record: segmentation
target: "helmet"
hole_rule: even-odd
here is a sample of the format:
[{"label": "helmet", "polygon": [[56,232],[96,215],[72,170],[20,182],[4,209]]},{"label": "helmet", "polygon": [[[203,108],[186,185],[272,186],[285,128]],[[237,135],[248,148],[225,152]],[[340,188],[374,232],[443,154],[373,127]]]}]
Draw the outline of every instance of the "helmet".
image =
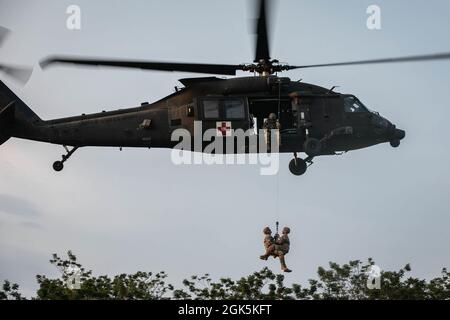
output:
[{"label": "helmet", "polygon": [[272,232],[270,228],[269,227],[265,227],[263,230],[263,233],[266,234],[271,234]]},{"label": "helmet", "polygon": [[289,234],[290,232],[290,228],[288,227],[284,227],[282,231],[283,234]]},{"label": "helmet", "polygon": [[276,120],[277,118],[276,114],[274,113],[270,113],[269,115],[269,119],[272,120]]}]

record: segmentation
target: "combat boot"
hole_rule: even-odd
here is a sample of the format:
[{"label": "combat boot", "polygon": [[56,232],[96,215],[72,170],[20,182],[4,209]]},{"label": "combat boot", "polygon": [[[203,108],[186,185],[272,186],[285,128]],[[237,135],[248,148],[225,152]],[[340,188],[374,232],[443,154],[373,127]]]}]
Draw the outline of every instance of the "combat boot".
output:
[{"label": "combat boot", "polygon": [[288,273],[293,271],[289,269],[286,265],[285,261],[284,254],[280,254],[282,255],[279,255],[280,262],[282,271]]}]

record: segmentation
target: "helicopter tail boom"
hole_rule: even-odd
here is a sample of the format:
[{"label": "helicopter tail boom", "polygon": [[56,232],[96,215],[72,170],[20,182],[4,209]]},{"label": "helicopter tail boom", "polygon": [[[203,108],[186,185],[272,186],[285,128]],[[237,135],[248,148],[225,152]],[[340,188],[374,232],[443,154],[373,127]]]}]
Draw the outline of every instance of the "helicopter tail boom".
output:
[{"label": "helicopter tail boom", "polygon": [[11,136],[26,137],[34,131],[35,124],[42,121],[34,112],[1,81],[0,82],[0,145],[7,141]]},{"label": "helicopter tail boom", "polygon": [[15,104],[11,103],[9,105],[4,108],[0,111],[0,146],[4,143],[11,137],[10,134],[8,134],[7,130],[13,121],[14,117],[14,105]]}]

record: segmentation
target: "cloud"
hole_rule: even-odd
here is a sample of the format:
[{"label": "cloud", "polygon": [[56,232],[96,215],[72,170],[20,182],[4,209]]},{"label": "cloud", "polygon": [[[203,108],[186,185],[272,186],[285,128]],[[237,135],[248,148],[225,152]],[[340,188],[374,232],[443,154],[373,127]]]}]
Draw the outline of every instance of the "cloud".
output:
[{"label": "cloud", "polygon": [[40,224],[35,222],[29,221],[24,221],[20,223],[21,226],[26,228],[39,229],[43,229],[43,226]]},{"label": "cloud", "polygon": [[37,217],[41,215],[41,214],[34,204],[29,201],[25,199],[14,196],[4,194],[0,194],[0,212],[8,213],[8,214],[25,217]]}]

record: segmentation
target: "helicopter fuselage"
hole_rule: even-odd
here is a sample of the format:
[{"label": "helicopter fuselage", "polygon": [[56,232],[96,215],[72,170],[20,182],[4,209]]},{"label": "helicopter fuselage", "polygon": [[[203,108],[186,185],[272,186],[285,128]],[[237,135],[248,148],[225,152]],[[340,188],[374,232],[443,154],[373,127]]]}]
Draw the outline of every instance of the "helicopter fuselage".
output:
[{"label": "helicopter fuselage", "polygon": [[[187,149],[191,151],[210,152],[208,145],[212,140],[223,138],[224,147],[231,140],[235,139],[234,132],[244,132],[260,137],[265,134],[265,123],[270,114],[276,114],[278,124],[279,144],[276,152],[285,153],[294,153],[297,160],[297,152],[305,152],[308,156],[306,162],[317,156],[334,154],[338,152],[359,149],[389,141],[395,148],[405,136],[404,131],[398,129],[389,121],[368,109],[354,96],[335,92],[316,85],[300,82],[292,82],[289,78],[269,77],[247,77],[224,79],[214,77],[181,79],[185,87],[152,104],[144,103],[139,107],[44,121],[31,113],[18,98],[14,100],[7,96],[4,104],[11,103],[1,113],[10,113],[14,103],[19,105],[15,110],[15,121],[5,121],[1,127],[0,137],[14,137],[79,148],[88,146],[109,147],[179,148],[179,137],[174,133],[181,132],[187,134],[192,141]],[[267,145],[260,145],[255,149],[249,148],[250,138],[242,149],[232,148],[214,149],[214,153],[237,153],[268,152]],[[214,139],[204,137],[208,131],[213,130]],[[63,162],[70,156],[73,152],[63,157]],[[194,139],[201,139],[200,145]]]},{"label": "helicopter fuselage", "polygon": [[[217,128],[219,137],[222,129],[216,126],[222,123],[229,125],[228,130],[253,130],[257,133],[270,113],[275,113],[281,125],[280,132],[281,141],[279,151],[284,153],[303,152],[305,139],[309,136],[325,141],[320,154],[332,154],[338,151],[346,151],[368,147],[380,143],[400,140],[405,136],[387,120],[365,108],[353,95],[343,95],[315,85],[299,82],[291,82],[288,78],[266,77],[246,77],[227,80],[216,78],[183,79],[186,87],[152,104],[144,103],[139,107],[52,120],[35,122],[28,130],[12,126],[10,134],[15,137],[77,147],[93,146],[120,147],[171,148],[177,145],[177,141],[172,141],[172,133],[178,129],[185,129],[194,137],[199,135],[195,130],[194,122],[199,122],[203,131]],[[353,102],[357,108],[353,109]]]}]

